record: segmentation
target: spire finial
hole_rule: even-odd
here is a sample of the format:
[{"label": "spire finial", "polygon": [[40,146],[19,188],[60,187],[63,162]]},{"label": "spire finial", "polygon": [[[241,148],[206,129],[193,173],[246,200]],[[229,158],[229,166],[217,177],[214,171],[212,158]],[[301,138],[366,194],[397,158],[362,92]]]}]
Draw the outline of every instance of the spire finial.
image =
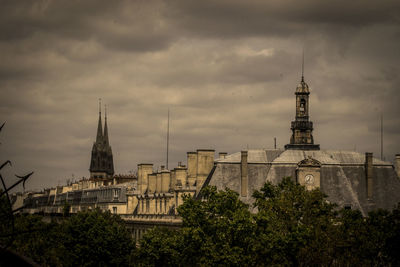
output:
[{"label": "spire finial", "polygon": [[107,106],[106,104],[104,105],[105,109],[105,119],[104,128],[104,132],[103,137],[104,135],[104,141],[107,146],[109,144],[108,133],[107,118]]},{"label": "spire finial", "polygon": [[103,137],[102,125],[101,118],[101,98],[99,98],[99,113],[98,126],[96,139],[96,143],[100,143]]},{"label": "spire finial", "polygon": [[304,82],[304,48],[303,46],[302,59],[302,80],[300,81]]}]

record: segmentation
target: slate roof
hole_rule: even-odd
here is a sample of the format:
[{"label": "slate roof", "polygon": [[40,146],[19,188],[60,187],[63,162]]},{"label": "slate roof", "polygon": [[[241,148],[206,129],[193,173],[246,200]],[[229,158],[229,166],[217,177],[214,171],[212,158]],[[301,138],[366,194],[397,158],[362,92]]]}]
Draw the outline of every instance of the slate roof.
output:
[{"label": "slate roof", "polygon": [[[325,165],[364,165],[365,159],[365,155],[361,153],[353,151],[329,150],[280,150],[248,150],[248,163],[262,163],[285,164],[293,164],[309,157],[310,156]],[[226,156],[224,159],[215,160],[218,163],[239,163],[241,160],[241,152],[237,152]],[[390,162],[382,161],[376,158],[373,158],[373,165],[391,166],[394,165]]]},{"label": "slate roof", "polygon": [[[297,164],[310,156],[321,163],[321,190],[328,195],[328,200],[336,203],[340,206],[349,206],[353,208],[358,209],[365,215],[371,210],[379,208],[392,209],[400,200],[400,180],[395,171],[392,163],[373,158],[373,197],[371,200],[367,199],[366,186],[365,165],[365,154],[353,151],[329,150],[271,150],[248,150],[248,192],[247,197],[241,197],[242,200],[250,204],[254,202],[251,196],[254,191],[260,189],[267,180],[273,183],[279,183],[283,178],[288,176],[295,177],[296,173]],[[227,187],[240,193],[240,179],[241,175],[240,171],[241,152],[237,152],[215,161],[216,168],[212,176],[208,181],[208,185],[214,185],[221,189]]]}]

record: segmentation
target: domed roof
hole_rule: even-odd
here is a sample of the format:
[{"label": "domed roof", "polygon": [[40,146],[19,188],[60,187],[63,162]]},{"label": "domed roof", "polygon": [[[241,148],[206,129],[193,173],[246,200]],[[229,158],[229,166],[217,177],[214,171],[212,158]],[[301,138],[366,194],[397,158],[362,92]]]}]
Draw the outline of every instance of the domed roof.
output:
[{"label": "domed roof", "polygon": [[296,93],[309,93],[309,87],[306,82],[305,83],[303,76],[302,79],[300,83],[297,87],[296,89]]}]

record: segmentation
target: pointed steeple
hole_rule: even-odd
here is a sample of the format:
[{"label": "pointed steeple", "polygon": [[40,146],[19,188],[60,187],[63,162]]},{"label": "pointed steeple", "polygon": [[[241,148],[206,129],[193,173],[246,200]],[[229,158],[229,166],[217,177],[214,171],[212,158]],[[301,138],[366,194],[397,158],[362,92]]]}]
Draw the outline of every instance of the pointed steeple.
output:
[{"label": "pointed steeple", "polygon": [[90,171],[90,177],[95,179],[98,178],[112,178],[114,173],[114,168],[112,151],[111,147],[109,143],[108,133],[107,118],[107,111],[105,106],[105,116],[104,133],[102,129],[101,114],[101,99],[99,99],[99,121],[98,125],[96,141],[93,145],[91,156]]},{"label": "pointed steeple", "polygon": [[99,100],[99,115],[98,126],[96,139],[96,143],[101,143],[101,142],[103,138],[102,124],[101,119],[101,97]]},{"label": "pointed steeple", "polygon": [[104,132],[104,136],[103,134],[104,141],[106,145],[109,145],[108,133],[107,120],[107,107],[105,104],[105,117]]}]

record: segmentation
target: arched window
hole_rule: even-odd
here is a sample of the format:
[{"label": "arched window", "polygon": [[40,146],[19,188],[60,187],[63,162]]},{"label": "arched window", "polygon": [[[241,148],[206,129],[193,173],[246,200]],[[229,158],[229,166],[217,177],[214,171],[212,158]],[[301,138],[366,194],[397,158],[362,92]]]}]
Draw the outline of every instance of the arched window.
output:
[{"label": "arched window", "polygon": [[305,112],[305,108],[306,102],[304,99],[301,99],[300,102],[300,110],[301,112]]}]

